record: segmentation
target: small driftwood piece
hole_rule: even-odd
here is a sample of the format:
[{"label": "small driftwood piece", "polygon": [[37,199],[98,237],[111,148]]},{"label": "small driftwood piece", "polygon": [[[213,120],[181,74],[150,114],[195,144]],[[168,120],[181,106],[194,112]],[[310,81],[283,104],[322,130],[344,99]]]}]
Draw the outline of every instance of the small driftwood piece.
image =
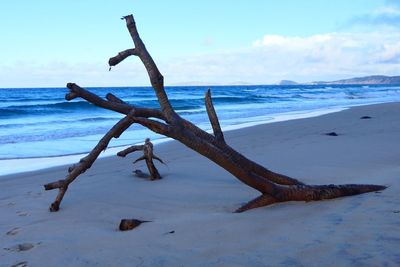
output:
[{"label": "small driftwood piece", "polygon": [[[165,164],[162,160],[153,153],[153,145],[148,137],[147,139],[146,137],[144,145],[137,145],[129,147],[126,149],[117,153],[118,156],[123,157],[124,157],[129,154],[136,151],[143,151],[144,155],[135,160],[133,163],[134,164],[142,160],[145,160],[148,169],[150,174],[149,177],[150,180],[156,180],[161,179],[161,176],[158,171],[154,164],[153,159],[157,160],[162,163]],[[140,177],[142,178],[144,177],[144,173],[139,170],[135,170],[134,173]]]},{"label": "small driftwood piece", "polygon": [[122,219],[120,223],[119,228],[120,231],[124,231],[131,230],[137,227],[141,224],[144,223],[149,222],[151,221],[143,221],[135,219]]}]

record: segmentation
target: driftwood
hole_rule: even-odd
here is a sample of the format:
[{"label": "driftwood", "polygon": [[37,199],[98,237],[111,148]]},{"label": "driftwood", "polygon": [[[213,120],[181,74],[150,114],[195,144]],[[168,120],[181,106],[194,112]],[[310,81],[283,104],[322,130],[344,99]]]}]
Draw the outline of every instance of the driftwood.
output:
[{"label": "driftwood", "polygon": [[144,223],[149,222],[151,221],[144,221],[136,219],[122,219],[120,223],[119,228],[120,231],[124,231],[131,230],[137,227],[141,224]]},{"label": "driftwood", "polygon": [[148,74],[160,106],[159,110],[132,106],[110,94],[106,95],[107,101],[73,83],[66,84],[70,91],[66,96],[67,100],[81,98],[99,107],[115,111],[127,115],[120,121],[101,139],[99,143],[88,156],[82,159],[77,165],[72,167],[69,174],[65,179],[45,185],[46,190],[59,188],[59,193],[55,201],[51,206],[50,211],[58,210],[62,199],[70,183],[80,174],[90,167],[98,155],[100,151],[106,148],[109,141],[112,137],[117,137],[133,123],[137,123],[157,133],[174,139],[206,157],[226,170],[242,182],[260,192],[260,196],[236,210],[239,212],[279,202],[292,201],[312,201],[335,198],[382,190],[387,187],[379,185],[354,184],[338,185],[307,185],[293,178],[272,171],[252,161],[241,154],[228,145],[220,128],[218,118],[212,103],[211,92],[207,92],[205,96],[205,104],[208,116],[212,126],[213,134],[205,132],[192,123],[179,116],[172,107],[164,88],[163,78],[152,58],[148,52],[138,33],[133,16],[123,17],[134,44],[134,48],[123,51],[109,60],[110,68],[118,64],[130,56],[137,56],[142,62]]},{"label": "driftwood", "polygon": [[[150,140],[149,138],[146,138],[144,145],[137,145],[129,147],[117,153],[117,156],[124,157],[129,154],[136,151],[143,151],[144,155],[133,162],[134,164],[142,160],[145,160],[147,166],[150,173],[150,177],[149,175],[150,180],[156,180],[161,179],[161,176],[158,171],[154,164],[153,159],[155,159],[164,164],[165,164],[162,160],[153,153],[153,145]],[[137,170],[133,172],[135,172],[137,176],[142,177],[147,177],[139,170]]]}]

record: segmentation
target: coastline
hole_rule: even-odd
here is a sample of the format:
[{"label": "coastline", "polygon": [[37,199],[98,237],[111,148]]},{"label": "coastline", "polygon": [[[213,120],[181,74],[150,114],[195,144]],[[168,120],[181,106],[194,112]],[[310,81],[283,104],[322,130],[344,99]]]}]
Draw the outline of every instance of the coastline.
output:
[{"label": "coastline", "polygon": [[[2,110],[0,118],[0,160],[11,159],[52,157],[61,155],[84,154],[91,150],[109,129],[120,119],[122,115],[105,109],[100,109],[81,99],[70,102],[64,100],[65,88],[26,88],[16,94],[15,90],[7,90],[1,95],[0,108]],[[239,128],[245,125],[273,122],[276,116],[283,115],[292,113],[296,116],[300,113],[306,113],[322,110],[336,108],[340,109],[360,105],[400,101],[400,87],[375,85],[370,87],[337,85],[333,86],[320,86],[302,85],[289,87],[285,86],[259,85],[255,86],[224,86],[212,88],[214,104],[222,127]],[[179,114],[204,130],[211,129],[204,106],[204,93],[209,87],[170,87],[168,92],[172,104]],[[143,87],[122,88],[118,87],[111,88],[91,88],[92,92],[100,96],[108,93],[112,93],[134,105],[141,105],[151,107],[159,107],[153,91]],[[145,138],[157,139],[161,137],[138,125],[132,125],[121,137],[110,142],[110,147],[126,146],[143,142]],[[22,166],[29,166],[24,162],[19,162],[17,170]],[[0,165],[11,165],[6,162],[0,162]],[[30,166],[40,166],[30,161]],[[39,164],[43,167],[44,160],[40,160]],[[54,161],[54,157],[46,162]]]},{"label": "coastline", "polygon": [[[0,180],[2,176],[41,170],[61,166],[71,165],[79,162],[79,160],[91,151],[84,153],[78,153],[63,155],[36,157],[20,158],[0,159]],[[265,116],[253,118],[251,122],[242,123],[235,125],[222,126],[222,130],[225,132],[243,129],[243,128],[252,127],[260,125],[284,121],[315,117],[337,112],[350,108],[351,107],[334,107],[327,109],[319,109],[307,111],[285,112],[287,113],[270,114]],[[116,146],[108,148],[100,154],[99,158],[103,158],[115,156],[120,151],[130,146],[129,144],[124,146]],[[157,145],[166,142],[174,141],[175,140],[165,137],[158,139],[152,140],[153,144]],[[139,145],[142,143],[135,143],[131,145]],[[212,132],[211,128],[208,132]]]},{"label": "coastline", "polygon": [[[135,168],[145,170],[145,163],[131,164],[137,153],[121,159],[114,156],[100,159],[71,185],[58,213],[49,213],[48,208],[57,193],[44,191],[42,184],[64,178],[67,167],[60,166],[38,171],[1,176],[0,206],[1,264],[8,266],[27,261],[28,266],[293,266],[397,266],[400,262],[400,234],[398,230],[400,217],[400,179],[400,143],[397,139],[400,135],[400,103],[386,103],[352,108],[316,117],[269,123],[226,132],[224,137],[232,147],[251,159],[270,169],[296,178],[308,184],[322,184],[369,183],[387,185],[387,189],[381,192],[316,202],[293,202],[278,204],[239,214],[231,213],[240,205],[257,196],[257,192],[241,183],[223,169],[177,142],[166,142],[155,146],[155,153],[166,162],[167,166],[157,165],[164,179],[152,182],[134,177],[131,172]],[[134,218],[151,221],[129,232],[117,232],[117,226],[121,218]],[[19,249],[21,244],[31,248],[23,251]],[[336,132],[339,136],[327,136],[328,132]],[[372,119],[360,119],[369,115]]]}]

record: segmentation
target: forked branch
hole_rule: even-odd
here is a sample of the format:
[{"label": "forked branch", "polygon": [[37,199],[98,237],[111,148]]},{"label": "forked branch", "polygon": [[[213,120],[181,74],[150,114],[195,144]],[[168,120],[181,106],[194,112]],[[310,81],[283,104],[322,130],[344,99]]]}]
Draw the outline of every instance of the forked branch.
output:
[{"label": "forked branch", "polygon": [[150,81],[158,99],[162,113],[163,113],[168,121],[172,123],[176,120],[177,116],[170,103],[164,89],[164,79],[158,68],[150,55],[147,50],[138,33],[134,19],[132,15],[129,15],[122,18],[125,19],[127,27],[135,46],[135,52],[140,59],[143,63],[146,69],[150,79]]},{"label": "forked branch", "polygon": [[[150,180],[156,180],[161,178],[161,176],[158,171],[154,164],[153,159],[155,159],[159,161],[164,164],[165,164],[160,158],[154,155],[153,149],[153,145],[148,137],[145,141],[144,145],[138,145],[132,146],[124,150],[117,153],[118,156],[123,157],[124,157],[130,153],[137,151],[142,150],[144,155],[140,157],[133,162],[134,164],[140,161],[145,160],[147,166],[150,173],[150,177],[149,175]],[[143,175],[142,171],[137,170],[136,169],[135,174],[140,173],[141,178]]]},{"label": "forked branch", "polygon": [[[306,185],[296,179],[269,170],[244,156],[226,144],[212,100],[210,89],[206,92],[205,103],[208,116],[211,123],[214,135],[207,133],[192,123],[179,116],[173,109],[165,92],[163,77],[139,36],[133,16],[129,15],[124,18],[135,47],[121,52],[109,60],[110,66],[115,66],[131,55],[137,56],[142,61],[147,72],[161,109],[151,109],[132,106],[110,93],[105,100],[73,83],[66,85],[71,91],[65,96],[68,101],[79,97],[99,107],[128,115],[119,122],[104,136],[88,156],[82,159],[80,163],[70,168],[70,172],[66,179],[51,183],[45,186],[47,190],[59,188],[59,193],[51,208],[52,212],[58,210],[61,201],[70,183],[79,175],[90,167],[103,149],[107,147],[108,143],[112,137],[117,137],[133,123],[137,123],[155,132],[177,140],[198,153],[206,157],[223,168],[245,184],[260,192],[261,196],[249,202],[236,211],[239,212],[280,202],[289,201],[313,201],[353,195],[382,190],[387,187],[379,185]],[[153,154],[153,146],[145,143],[145,145],[132,147],[119,153],[120,157],[143,148],[144,154],[143,159],[153,158],[162,161]]]}]

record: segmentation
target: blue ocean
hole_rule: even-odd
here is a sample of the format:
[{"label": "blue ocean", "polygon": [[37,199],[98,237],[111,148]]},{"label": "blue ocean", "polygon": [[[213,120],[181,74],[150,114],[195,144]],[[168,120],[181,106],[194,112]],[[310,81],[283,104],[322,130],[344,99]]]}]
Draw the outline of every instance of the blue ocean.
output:
[{"label": "blue ocean", "polygon": [[[223,129],[241,128],[250,125],[272,122],[283,117],[287,119],[331,112],[353,106],[377,103],[400,101],[400,86],[393,86],[373,85],[369,86],[341,85],[326,86],[322,85],[295,85],[289,86],[267,85],[256,85],[252,86],[203,86],[169,87],[165,88],[173,106],[180,115],[206,130],[211,129],[204,105],[204,95],[207,89],[212,88],[213,101]],[[67,92],[67,88],[16,88],[10,89],[2,88],[0,92],[0,160],[59,156],[84,153],[90,151],[100,139],[123,115],[96,107],[79,99],[68,102],[63,98]],[[152,89],[147,87],[120,87],[116,88],[86,88],[102,97],[110,92],[131,104],[139,106],[157,108],[158,104]],[[118,139],[111,140],[110,147],[124,146],[143,142],[146,137],[156,140],[165,137],[157,135],[138,125],[133,125]]]}]

